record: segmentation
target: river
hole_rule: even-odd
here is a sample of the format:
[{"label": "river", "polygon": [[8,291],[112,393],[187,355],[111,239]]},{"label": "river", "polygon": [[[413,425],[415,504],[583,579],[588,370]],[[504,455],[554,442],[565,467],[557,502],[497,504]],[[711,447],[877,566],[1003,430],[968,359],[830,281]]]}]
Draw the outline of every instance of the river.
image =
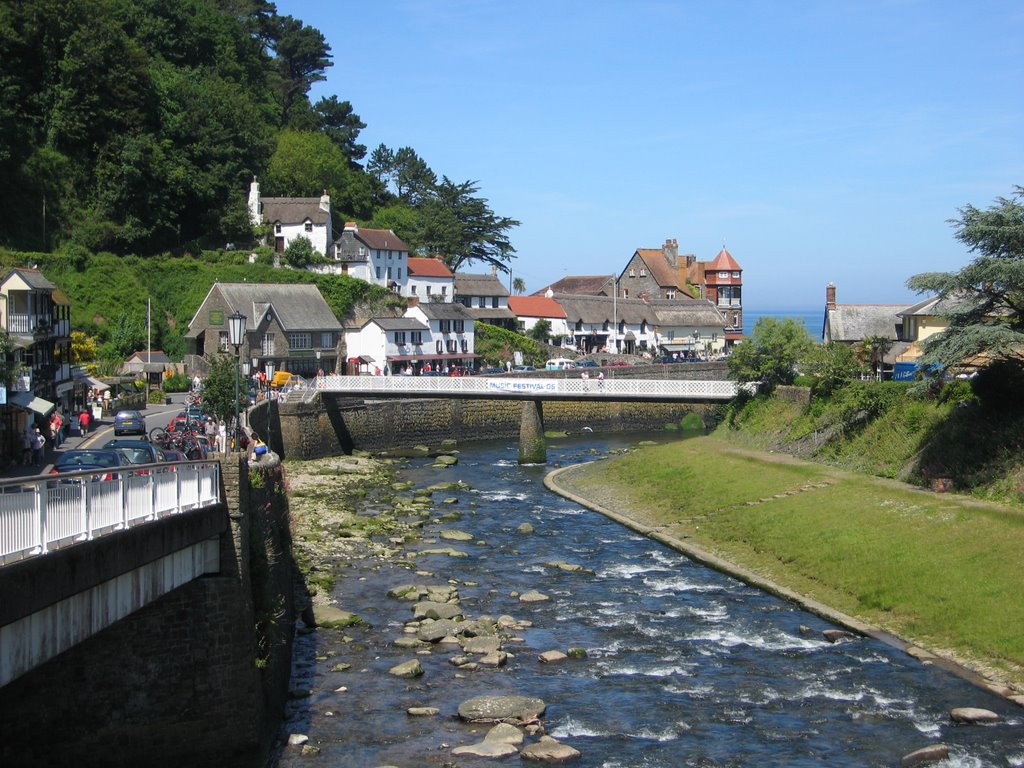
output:
[{"label": "river", "polygon": [[[578,768],[676,768],[680,766],[896,766],[904,754],[941,741],[951,748],[949,767],[1024,766],[1024,718],[1019,707],[940,669],[929,667],[880,642],[864,639],[832,645],[821,638],[830,623],[687,558],[545,490],[541,479],[552,467],[591,459],[641,438],[590,436],[576,440],[549,441],[549,466],[518,466],[516,445],[505,442],[463,445],[456,468],[431,469],[427,460],[410,461],[402,476],[423,487],[447,478],[466,482],[472,490],[438,494],[459,499],[437,512],[460,510],[461,521],[427,524],[423,541],[408,542],[408,550],[453,545],[450,541],[429,542],[445,527],[472,533],[476,541],[454,545],[470,555],[464,559],[432,554],[414,559],[421,576],[397,561],[359,560],[343,572],[334,590],[338,605],[363,616],[372,627],[319,631],[297,637],[292,688],[311,692],[293,701],[286,731],[306,734],[321,752],[312,760],[286,747],[276,761],[281,768],[315,765],[347,768],[497,765],[500,761],[452,756],[451,748],[481,740],[485,728],[460,722],[455,715],[459,703],[479,694],[520,694],[542,698],[548,707],[543,719],[547,733],[581,751]],[[507,614],[533,622],[507,650],[514,655],[504,668],[462,672],[449,664],[450,645],[419,656],[426,673],[413,681],[392,677],[386,670],[414,654],[392,644],[411,615],[410,604],[384,596],[390,587],[411,582],[442,584],[456,582],[468,616]],[[990,708],[1004,718],[990,726],[952,726],[949,711],[962,706]],[[540,652],[585,647],[586,659],[541,664]],[[552,597],[551,602],[526,604],[511,595],[535,589]],[[593,573],[569,573],[544,565],[555,559],[583,565]],[[435,717],[409,717],[410,706],[438,707]],[[531,535],[516,533],[526,521],[535,527]]]}]

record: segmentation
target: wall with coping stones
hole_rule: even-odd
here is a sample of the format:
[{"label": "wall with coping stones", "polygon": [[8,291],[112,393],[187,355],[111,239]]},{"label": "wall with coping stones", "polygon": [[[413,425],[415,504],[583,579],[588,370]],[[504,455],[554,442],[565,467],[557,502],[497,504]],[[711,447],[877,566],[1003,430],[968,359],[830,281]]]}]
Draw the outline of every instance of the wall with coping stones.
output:
[{"label": "wall with coping stones", "polygon": [[[294,622],[291,554],[286,503],[270,503],[276,491],[270,485],[250,492],[244,460],[236,455],[236,461],[222,461],[224,487],[228,491],[230,531],[220,537],[221,573],[189,582],[0,690],[0,764],[7,768],[19,766],[179,766],[193,764],[248,767],[264,763],[283,711],[291,659],[290,631]],[[289,633],[277,632],[274,653],[262,669],[257,668],[258,646],[253,616],[268,599],[287,608],[280,620]],[[271,571],[249,566],[269,544],[276,554],[285,553]]]},{"label": "wall with coping stones", "polygon": [[[518,440],[523,405],[522,401],[459,399],[435,399],[389,400],[366,404],[327,399],[323,402],[278,404],[279,420],[285,457],[297,459],[309,459],[350,452],[354,449],[376,451],[425,445],[436,446],[446,439],[465,441],[493,439]],[[717,406],[702,404],[620,403],[549,401],[542,404],[545,431],[581,432],[586,426],[594,431],[617,432],[662,430],[666,424],[678,424],[688,413],[697,412],[710,427],[717,412]]]}]

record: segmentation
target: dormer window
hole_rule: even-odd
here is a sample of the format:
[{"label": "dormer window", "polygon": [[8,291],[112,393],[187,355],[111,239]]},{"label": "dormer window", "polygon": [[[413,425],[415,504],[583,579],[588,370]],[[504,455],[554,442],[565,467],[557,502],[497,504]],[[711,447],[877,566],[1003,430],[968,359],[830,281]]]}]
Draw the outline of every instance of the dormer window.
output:
[{"label": "dormer window", "polygon": [[311,221],[307,220],[306,220],[304,224],[304,230],[311,233],[313,230],[313,225]]}]

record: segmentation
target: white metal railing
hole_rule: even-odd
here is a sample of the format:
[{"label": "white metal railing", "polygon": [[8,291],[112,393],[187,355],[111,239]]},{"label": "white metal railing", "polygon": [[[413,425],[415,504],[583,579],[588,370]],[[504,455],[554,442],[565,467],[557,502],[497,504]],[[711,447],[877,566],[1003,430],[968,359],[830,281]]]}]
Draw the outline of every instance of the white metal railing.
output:
[{"label": "white metal railing", "polygon": [[220,462],[212,460],[121,467],[37,476],[0,483],[0,566],[146,522],[221,502]]},{"label": "white metal railing", "polygon": [[736,396],[740,386],[735,382],[718,380],[620,379],[597,380],[595,373],[585,380],[575,371],[572,378],[544,378],[473,376],[468,377],[390,376],[349,376],[329,375],[309,380],[304,389],[296,389],[287,394],[287,399],[298,398],[309,400],[318,392],[372,396],[376,393],[394,395],[406,393],[413,396],[492,396],[496,398],[553,397],[584,399],[729,400]]}]

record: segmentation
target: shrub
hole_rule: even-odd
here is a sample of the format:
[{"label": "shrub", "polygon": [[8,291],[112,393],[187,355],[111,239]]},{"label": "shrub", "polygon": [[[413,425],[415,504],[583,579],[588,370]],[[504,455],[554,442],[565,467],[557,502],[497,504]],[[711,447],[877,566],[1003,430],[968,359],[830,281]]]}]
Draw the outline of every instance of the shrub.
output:
[{"label": "shrub", "polygon": [[190,379],[183,374],[176,373],[165,378],[163,384],[164,391],[169,392],[184,392],[189,390],[191,385]]},{"label": "shrub", "polygon": [[148,396],[148,402],[152,404],[156,404],[163,403],[166,398],[166,393],[162,390],[156,389],[151,391]]}]

